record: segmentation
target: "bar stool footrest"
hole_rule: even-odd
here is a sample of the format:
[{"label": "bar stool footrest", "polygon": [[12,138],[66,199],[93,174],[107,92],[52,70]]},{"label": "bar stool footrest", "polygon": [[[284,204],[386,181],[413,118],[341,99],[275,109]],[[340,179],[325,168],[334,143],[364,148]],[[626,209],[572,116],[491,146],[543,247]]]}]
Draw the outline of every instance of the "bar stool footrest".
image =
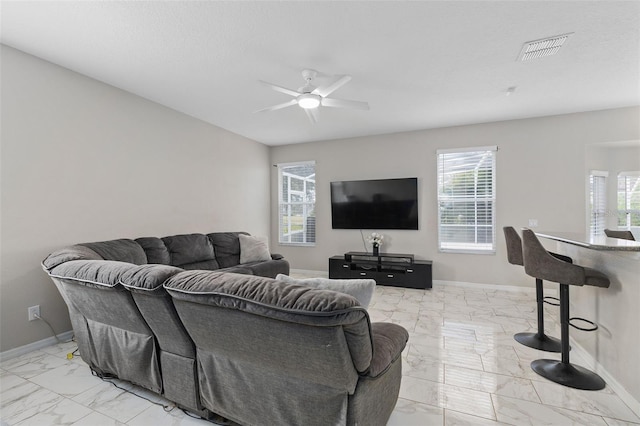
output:
[{"label": "bar stool footrest", "polygon": [[543,302],[550,305],[555,306],[560,306],[560,299],[556,297],[550,296],[546,296],[543,298]]},{"label": "bar stool footrest", "polygon": [[[592,332],[590,331],[595,331],[598,329],[598,325],[595,323],[591,321],[584,318],[578,317],[573,317],[569,318],[569,325],[574,328],[583,331]],[[583,328],[572,323],[570,322],[575,320],[577,321],[581,321],[589,324],[593,326],[590,328]]]},{"label": "bar stool footrest", "polygon": [[561,341],[558,339],[544,334],[540,335],[540,333],[526,332],[514,334],[514,339],[525,346],[543,351],[559,353],[561,352]]},{"label": "bar stool footrest", "polygon": [[536,373],[549,380],[562,385],[583,390],[601,390],[606,386],[606,382],[597,374],[580,366],[569,363],[564,363],[558,360],[542,359],[532,361],[531,367]]}]

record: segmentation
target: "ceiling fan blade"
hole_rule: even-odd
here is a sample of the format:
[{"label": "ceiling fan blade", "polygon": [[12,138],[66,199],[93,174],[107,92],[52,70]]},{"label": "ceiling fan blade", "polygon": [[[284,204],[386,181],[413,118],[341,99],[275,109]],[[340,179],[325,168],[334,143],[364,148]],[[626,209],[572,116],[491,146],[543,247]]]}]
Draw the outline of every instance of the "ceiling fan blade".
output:
[{"label": "ceiling fan blade", "polygon": [[325,87],[319,87],[314,90],[313,93],[317,94],[323,97],[327,96],[351,80],[352,77],[349,75],[344,75],[339,77],[339,78],[329,85]]},{"label": "ceiling fan blade", "polygon": [[312,108],[310,109],[304,109],[305,112],[310,121],[314,124],[318,122],[319,118],[319,109],[317,108]]},{"label": "ceiling fan blade", "polygon": [[259,82],[266,86],[271,88],[276,91],[292,96],[296,97],[300,95],[300,93],[294,90],[290,89],[260,80],[259,81]]},{"label": "ceiling fan blade", "polygon": [[289,101],[284,103],[279,104],[269,107],[255,111],[254,112],[254,113],[270,111],[273,111],[291,106],[297,104],[297,99],[293,99]]},{"label": "ceiling fan blade", "polygon": [[359,101],[347,100],[328,98],[323,98],[321,101],[321,105],[327,107],[347,108],[351,109],[368,110],[370,109],[367,102]]}]

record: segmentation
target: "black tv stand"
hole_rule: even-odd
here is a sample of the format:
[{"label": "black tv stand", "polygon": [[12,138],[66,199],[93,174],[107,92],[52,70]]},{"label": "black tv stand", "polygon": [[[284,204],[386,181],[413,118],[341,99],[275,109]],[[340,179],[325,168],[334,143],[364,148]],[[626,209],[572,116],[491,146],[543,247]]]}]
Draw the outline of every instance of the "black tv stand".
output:
[{"label": "black tv stand", "polygon": [[382,253],[376,255],[364,252],[349,252],[341,256],[334,256],[329,259],[329,277],[335,279],[374,279],[377,284],[410,288],[427,289],[432,288],[432,261],[422,260],[415,260],[413,254]]}]

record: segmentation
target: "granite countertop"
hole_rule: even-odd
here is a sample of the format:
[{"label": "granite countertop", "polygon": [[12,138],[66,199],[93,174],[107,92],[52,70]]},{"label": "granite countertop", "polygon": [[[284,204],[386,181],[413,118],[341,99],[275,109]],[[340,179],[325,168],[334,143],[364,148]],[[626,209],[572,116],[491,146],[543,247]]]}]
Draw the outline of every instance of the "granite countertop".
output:
[{"label": "granite countertop", "polygon": [[583,233],[559,232],[534,232],[539,237],[549,239],[601,251],[617,251],[640,252],[640,241],[633,241],[608,237],[604,236],[593,237]]}]

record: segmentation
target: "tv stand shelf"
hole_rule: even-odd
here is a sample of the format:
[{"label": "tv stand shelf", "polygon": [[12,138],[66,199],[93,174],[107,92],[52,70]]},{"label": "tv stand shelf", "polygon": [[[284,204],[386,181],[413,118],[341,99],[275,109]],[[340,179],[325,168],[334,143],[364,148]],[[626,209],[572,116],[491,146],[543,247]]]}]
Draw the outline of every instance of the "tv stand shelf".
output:
[{"label": "tv stand shelf", "polygon": [[329,259],[329,277],[335,279],[374,279],[378,284],[402,287],[425,289],[432,288],[432,261],[422,260],[415,260],[413,254],[382,253],[375,255],[365,252],[349,252],[341,256],[334,256]]}]

